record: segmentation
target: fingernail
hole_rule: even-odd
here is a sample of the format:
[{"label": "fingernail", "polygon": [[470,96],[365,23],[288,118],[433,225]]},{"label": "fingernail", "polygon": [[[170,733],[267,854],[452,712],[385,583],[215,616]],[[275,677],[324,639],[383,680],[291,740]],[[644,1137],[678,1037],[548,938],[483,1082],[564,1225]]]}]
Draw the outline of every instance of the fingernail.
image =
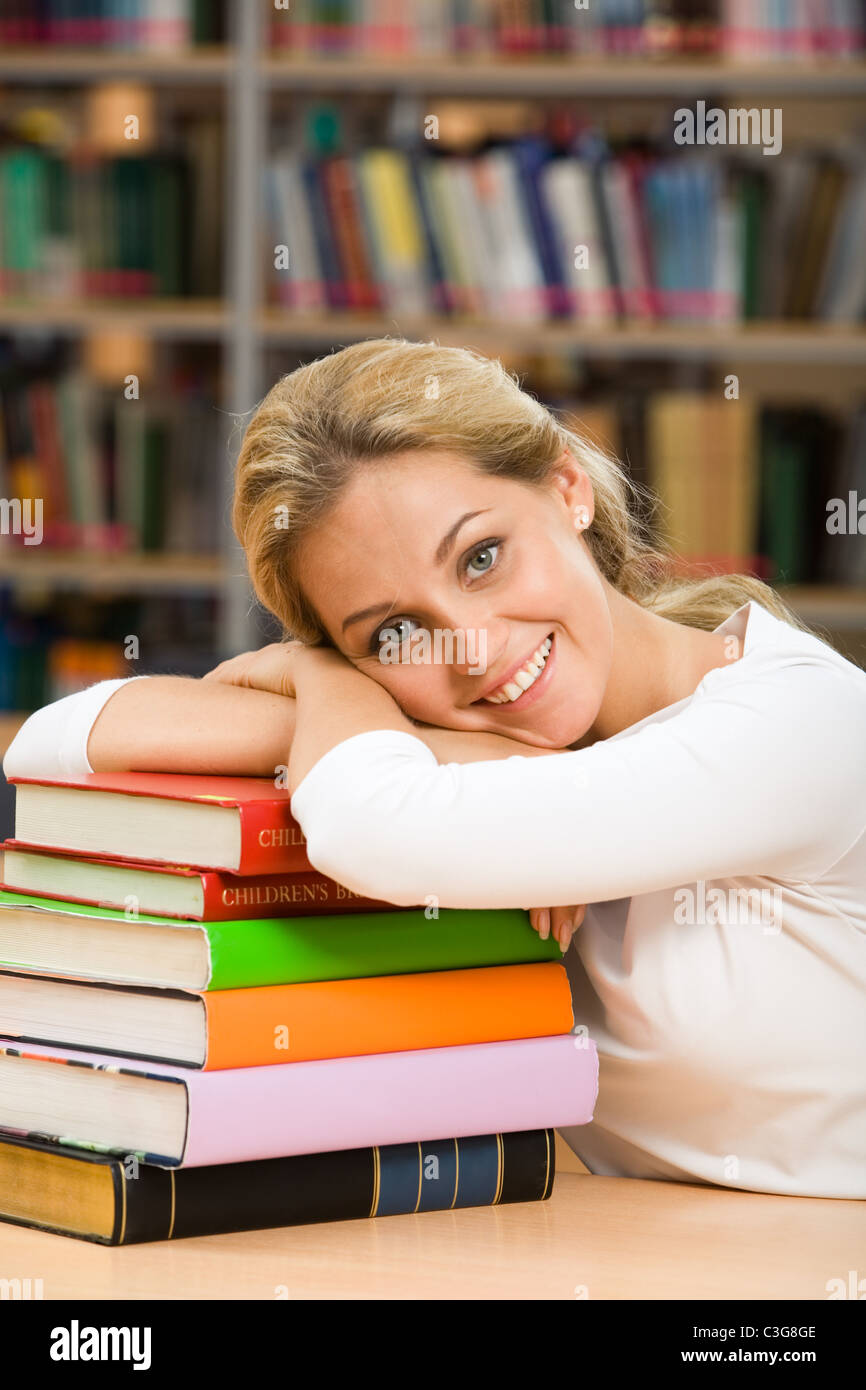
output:
[{"label": "fingernail", "polygon": [[550,932],[551,920],[549,910],[543,910],[539,916],[539,933],[540,939],[544,940],[548,939]]},{"label": "fingernail", "polygon": [[567,950],[570,944],[573,934],[574,928],[572,921],[568,921],[561,926],[559,940],[561,953],[564,954]]}]

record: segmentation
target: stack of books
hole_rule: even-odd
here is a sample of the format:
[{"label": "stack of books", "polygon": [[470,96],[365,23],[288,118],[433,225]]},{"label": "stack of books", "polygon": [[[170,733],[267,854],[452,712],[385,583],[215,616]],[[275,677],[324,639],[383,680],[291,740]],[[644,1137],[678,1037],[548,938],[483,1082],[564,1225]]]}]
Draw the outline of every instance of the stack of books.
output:
[{"label": "stack of books", "polygon": [[592,1042],[574,1034],[569,985],[556,942],[539,940],[525,911],[407,910],[361,898],[312,869],[287,794],[265,779],[98,773],[75,781],[16,779],[15,838],[6,842],[0,922],[0,1219],[110,1244],[550,1197],[554,1173],[554,1128],[590,1121],[597,1091],[597,1056]]}]

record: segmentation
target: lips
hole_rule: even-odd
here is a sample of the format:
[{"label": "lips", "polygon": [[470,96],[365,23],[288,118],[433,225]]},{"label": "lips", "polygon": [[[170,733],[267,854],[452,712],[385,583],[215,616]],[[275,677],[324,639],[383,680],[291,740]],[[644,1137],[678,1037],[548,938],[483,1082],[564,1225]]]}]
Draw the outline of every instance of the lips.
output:
[{"label": "lips", "polygon": [[514,666],[506,679],[489,688],[487,692],[475,702],[493,705],[508,705],[516,702],[531,689],[541,677],[549,660],[553,642],[553,634],[549,634],[522,663]]}]

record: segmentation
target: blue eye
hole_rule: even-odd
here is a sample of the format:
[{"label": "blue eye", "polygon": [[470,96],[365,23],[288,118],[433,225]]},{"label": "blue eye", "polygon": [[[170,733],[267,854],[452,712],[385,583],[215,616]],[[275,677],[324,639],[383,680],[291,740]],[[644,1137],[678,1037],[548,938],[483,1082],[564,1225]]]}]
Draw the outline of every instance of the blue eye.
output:
[{"label": "blue eye", "polygon": [[[492,540],[482,544],[473,551],[466,565],[466,571],[481,574],[487,572],[495,565],[498,552],[502,542]],[[478,569],[472,569],[477,563]]]}]

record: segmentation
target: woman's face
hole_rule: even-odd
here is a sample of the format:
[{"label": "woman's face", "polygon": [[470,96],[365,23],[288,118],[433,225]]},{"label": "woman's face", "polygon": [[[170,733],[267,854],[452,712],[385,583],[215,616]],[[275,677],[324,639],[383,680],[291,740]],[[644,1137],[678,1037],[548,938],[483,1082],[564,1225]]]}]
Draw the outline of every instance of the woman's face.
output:
[{"label": "woman's face", "polygon": [[551,485],[541,488],[487,475],[457,456],[443,450],[405,453],[360,470],[324,522],[305,537],[297,553],[303,590],[338,650],[391,694],[407,715],[421,722],[451,729],[492,731],[543,747],[566,748],[590,730],[602,702],[612,662],[612,624],[602,580],[574,523],[574,508],[584,505],[594,514],[589,478],[567,453],[557,462]]}]

